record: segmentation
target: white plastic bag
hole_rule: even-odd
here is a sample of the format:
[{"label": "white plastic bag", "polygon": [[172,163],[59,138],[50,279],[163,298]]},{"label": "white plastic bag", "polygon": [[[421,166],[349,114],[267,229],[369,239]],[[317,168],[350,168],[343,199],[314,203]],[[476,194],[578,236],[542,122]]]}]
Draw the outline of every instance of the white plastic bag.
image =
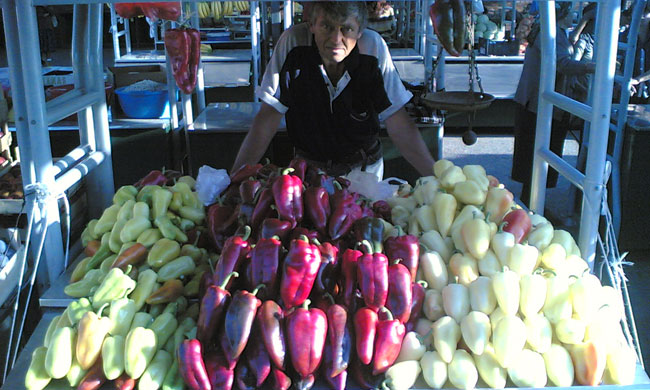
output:
[{"label": "white plastic bag", "polygon": [[378,182],[377,176],[372,173],[356,170],[354,170],[345,177],[351,182],[349,190],[360,194],[375,201],[379,200],[383,200],[388,198],[394,196],[400,185],[390,184],[391,181],[396,181],[402,184],[407,183],[404,180],[396,178],[388,178]]},{"label": "white plastic bag", "polygon": [[199,170],[196,182],[196,190],[200,201],[206,206],[207,206],[215,202],[216,198],[230,185],[230,179],[226,169],[216,169],[206,165],[204,165]]}]

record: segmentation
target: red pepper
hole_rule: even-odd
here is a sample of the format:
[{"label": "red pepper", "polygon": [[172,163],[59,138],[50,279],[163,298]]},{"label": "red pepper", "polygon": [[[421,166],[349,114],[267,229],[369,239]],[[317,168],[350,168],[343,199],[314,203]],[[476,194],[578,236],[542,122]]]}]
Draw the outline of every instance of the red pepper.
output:
[{"label": "red pepper", "polygon": [[330,213],[330,209],[329,196],[324,187],[308,187],[304,194],[304,203],[306,216],[313,225],[315,229],[323,234],[327,234],[327,224]]},{"label": "red pepper", "polygon": [[229,274],[221,285],[212,285],[208,287],[205,293],[202,297],[199,315],[197,322],[197,339],[204,345],[211,345],[215,335],[220,327],[221,319],[224,311],[228,305],[231,297],[230,292],[225,288],[232,277],[238,277],[239,275],[236,271]]},{"label": "red pepper", "polygon": [[296,390],[310,390],[313,386],[315,383],[315,375],[311,374],[304,378],[298,378],[295,385]]},{"label": "red pepper", "polygon": [[177,356],[179,367],[179,371],[184,381],[190,390],[211,390],[212,388],[208,374],[203,360],[202,351],[202,345],[198,339],[187,339],[182,341],[177,351]]},{"label": "red pepper", "polygon": [[128,374],[124,373],[122,375],[114,380],[115,390],[131,390],[135,389],[136,381],[132,378],[129,377]]},{"label": "red pepper", "polygon": [[367,240],[362,243],[367,252],[358,259],[357,266],[357,280],[365,303],[371,310],[376,310],[385,305],[388,293],[388,260],[386,256],[381,253],[372,253],[372,249]]},{"label": "red pepper", "polygon": [[292,227],[291,222],[287,221],[283,221],[279,219],[275,218],[266,218],[262,223],[260,238],[270,238],[276,236],[284,243],[288,237]]},{"label": "red pepper", "polygon": [[248,365],[241,361],[235,368],[235,382],[239,390],[255,390],[256,388],[255,384],[256,380],[254,376],[252,371]]},{"label": "red pepper", "polygon": [[353,195],[346,190],[338,190],[332,197],[331,214],[328,221],[328,231],[331,238],[335,240],[345,235],[351,228],[355,221],[361,218],[362,212],[361,207],[356,203]]},{"label": "red pepper", "polygon": [[283,171],[282,175],[275,179],[272,186],[273,195],[277,211],[281,219],[292,222],[293,227],[302,220],[303,214],[302,189],[302,180],[297,176],[291,175],[288,173],[293,172],[293,168],[288,168]]},{"label": "red pepper", "polygon": [[396,261],[388,269],[388,296],[386,302],[386,308],[403,324],[407,322],[411,314],[412,298],[412,282],[409,270],[403,265]]},{"label": "red pepper", "polygon": [[321,310],[317,308],[308,309],[310,301],[306,299],[301,307],[297,308],[286,317],[287,345],[293,366],[296,372],[304,379],[313,374],[320,364],[325,343],[328,327],[326,314]]},{"label": "red pepper", "polygon": [[259,192],[259,196],[252,215],[251,220],[251,226],[254,227],[256,231],[265,219],[270,217],[275,213],[271,206],[274,204],[273,192],[271,188],[264,188]]},{"label": "red pepper", "polygon": [[389,222],[391,221],[391,208],[389,204],[385,201],[383,200],[378,200],[373,203],[372,207],[376,218],[381,218]]},{"label": "red pepper", "polygon": [[348,313],[345,307],[334,303],[332,296],[328,294],[329,299],[333,302],[327,309],[326,312],[328,327],[325,348],[330,358],[324,361],[325,369],[329,378],[333,378],[344,372],[347,368],[349,364],[351,352],[353,348],[352,333]]},{"label": "red pepper", "polygon": [[259,329],[261,338],[269,355],[271,361],[277,368],[281,370],[285,368],[285,360],[286,350],[283,323],[284,313],[281,307],[275,302],[271,300],[266,300],[258,310],[255,321]]},{"label": "red pepper", "polygon": [[100,356],[95,362],[82,379],[77,388],[79,390],[98,390],[107,380],[103,370],[103,364],[102,360]]},{"label": "red pepper", "polygon": [[247,164],[243,165],[236,170],[230,174],[230,178],[231,184],[239,184],[244,181],[251,177],[257,177],[259,171],[262,167],[262,164],[257,164],[251,165]]},{"label": "red pepper", "polygon": [[236,204],[235,210],[238,220],[240,224],[249,225],[251,224],[252,216],[255,206],[252,204],[242,203]]},{"label": "red pepper", "polygon": [[289,168],[293,168],[294,170],[294,174],[300,178],[304,183],[305,179],[305,175],[307,168],[307,163],[304,159],[297,157],[290,161],[290,162],[288,166]]},{"label": "red pepper", "polygon": [[302,236],[301,239],[296,239],[291,242],[290,248],[285,260],[280,290],[280,294],[286,311],[292,307],[301,305],[309,295],[311,291],[321,263],[321,259],[320,252],[316,246],[309,243],[306,237]]},{"label": "red pepper", "polygon": [[418,268],[419,260],[419,245],[418,238],[413,235],[402,235],[390,237],[385,241],[384,248],[384,252],[390,261],[392,262],[398,259],[402,259],[401,264],[407,267],[410,272],[412,280],[415,280]]},{"label": "red pepper", "polygon": [[213,285],[212,279],[213,279],[212,271],[211,270],[209,271],[205,271],[202,275],[199,284],[199,298],[202,298],[206,293],[209,287]]},{"label": "red pepper", "polygon": [[410,315],[408,322],[405,324],[407,333],[414,330],[421,313],[424,301],[426,291],[427,283],[424,281],[418,281],[417,283],[413,283],[411,288],[412,292],[412,299]]},{"label": "red pepper", "polygon": [[331,177],[321,171],[311,177],[310,185],[314,187],[323,187],[327,191],[328,195],[333,195],[336,190],[334,184],[335,178]]},{"label": "red pepper", "polygon": [[234,366],[230,366],[223,355],[221,351],[216,348],[206,352],[204,359],[206,372],[212,389],[219,390],[231,390],[234,382]]},{"label": "red pepper", "polygon": [[143,15],[143,11],[141,7],[142,3],[116,3],[114,5],[116,13],[123,18],[128,19],[141,15]]},{"label": "red pepper", "polygon": [[271,366],[272,366],[269,355],[266,350],[265,346],[263,342],[259,328],[254,326],[251,332],[249,342],[244,352],[245,358],[251,373],[255,379],[254,383],[254,387],[257,388],[261,387],[271,372]]},{"label": "red pepper", "polygon": [[310,242],[318,241],[322,238],[318,232],[314,230],[310,230],[301,226],[299,226],[294,228],[291,232],[290,236],[290,240],[294,240],[299,238],[305,235]]},{"label": "red pepper", "polygon": [[351,363],[351,373],[359,386],[363,389],[376,389],[380,388],[380,384],[384,376],[373,376],[372,371],[369,366],[361,363],[359,359],[353,359]]},{"label": "red pepper", "polygon": [[169,29],[165,31],[164,41],[166,50],[170,59],[173,75],[177,85],[182,92],[186,94],[191,94],[196,84],[198,68],[200,57],[200,31],[190,28],[182,28],[180,29]]},{"label": "red pepper", "polygon": [[270,182],[280,174],[281,172],[280,168],[274,164],[268,162],[262,166],[258,171],[257,176],[260,180]]},{"label": "red pepper", "polygon": [[111,268],[119,268],[125,271],[129,265],[133,266],[137,266],[141,262],[145,260],[147,256],[148,252],[146,247],[140,243],[135,243],[130,247],[120,254],[115,260],[111,266]]},{"label": "red pepper", "polygon": [[466,29],[465,20],[465,9],[463,0],[438,0],[432,4],[429,10],[430,17],[436,34],[440,42],[447,52],[452,55],[458,57],[463,50],[465,42],[465,33]]},{"label": "red pepper", "polygon": [[265,296],[276,297],[278,271],[280,260],[280,253],[282,248],[282,244],[276,236],[271,238],[264,238],[260,239],[250,253],[250,278],[249,282],[253,287],[263,283],[266,287],[260,296],[263,300]]},{"label": "red pepper", "polygon": [[270,390],[288,390],[291,386],[292,383],[290,378],[284,372],[277,368],[273,367],[264,387]]},{"label": "red pepper", "polygon": [[181,15],[181,6],[180,2],[153,2],[149,3],[141,3],[140,6],[145,16],[154,21],[158,19],[168,20],[173,21],[177,21]]},{"label": "red pepper", "polygon": [[[167,184],[167,178],[164,173],[159,170],[152,170],[144,177],[134,184],[136,188],[140,189],[148,185],[159,185],[161,186]],[[126,5],[124,4],[115,4],[116,9],[118,5]]]},{"label": "red pepper", "polygon": [[332,355],[330,351],[326,350],[324,353],[323,362],[324,362],[323,367],[323,374],[326,381],[330,388],[334,390],[342,390],[346,389],[347,381],[347,369],[332,378],[325,367],[328,364],[326,363],[329,359],[328,355]]},{"label": "red pepper", "polygon": [[251,292],[240,290],[235,293],[225,315],[225,319],[223,331],[221,335],[221,345],[226,359],[229,364],[234,365],[238,360],[247,344],[258,307],[260,307],[261,301],[256,297],[257,291],[265,286],[261,285]]},{"label": "red pepper", "polygon": [[[250,233],[250,227],[244,233],[243,237],[238,235],[228,238],[225,243],[218,262],[213,273],[213,283],[219,285],[223,284],[226,279],[231,273],[235,271],[239,272],[242,264],[244,260],[248,255],[250,251],[250,246],[247,240]],[[226,289],[230,289],[233,283],[232,278],[226,285]]]},{"label": "red pepper", "polygon": [[337,280],[339,279],[337,269],[338,248],[327,242],[321,244],[316,240],[311,240],[318,246],[321,256],[321,260],[312,293],[315,297],[320,297],[324,294],[335,294]]},{"label": "red pepper", "polygon": [[343,302],[346,307],[351,308],[357,289],[357,275],[358,259],[364,254],[360,251],[351,249],[347,249],[343,254],[342,259],[342,270],[344,279],[343,294]]},{"label": "red pepper", "polygon": [[256,194],[260,190],[261,186],[260,181],[250,177],[249,180],[245,180],[240,183],[239,188],[239,192],[241,199],[242,203],[249,204],[254,204]]},{"label": "red pepper", "polygon": [[377,313],[368,307],[362,307],[355,313],[354,320],[356,347],[356,352],[358,358],[362,364],[367,365],[371,363],[374,352],[374,349],[378,319]]},{"label": "red pepper", "polygon": [[373,371],[373,375],[377,375],[383,373],[394,363],[398,356],[401,349],[402,342],[405,334],[405,326],[398,320],[394,318],[389,310],[384,307],[379,309],[389,317],[385,320],[380,320],[377,324],[376,338],[374,348]]},{"label": "red pepper", "polygon": [[206,221],[209,235],[212,243],[219,252],[223,249],[224,243],[227,237],[231,236],[237,228],[237,214],[234,207],[229,205],[225,205],[221,203],[214,203],[208,207]]},{"label": "red pepper", "polygon": [[511,233],[515,236],[516,243],[520,243],[526,237],[530,231],[532,226],[531,220],[528,214],[525,210],[521,209],[515,209],[506,214],[503,219],[502,224],[504,222],[503,231]]}]

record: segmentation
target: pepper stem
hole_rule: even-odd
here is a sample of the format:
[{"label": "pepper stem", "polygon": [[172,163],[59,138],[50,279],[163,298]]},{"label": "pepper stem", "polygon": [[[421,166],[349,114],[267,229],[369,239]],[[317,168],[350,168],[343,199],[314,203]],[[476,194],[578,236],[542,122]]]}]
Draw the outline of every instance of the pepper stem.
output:
[{"label": "pepper stem", "polygon": [[333,187],[334,185],[335,189],[340,191],[344,189],[343,188],[341,184],[336,180],[333,181]]},{"label": "pepper stem", "polygon": [[389,383],[391,383],[393,382],[389,379],[385,379],[381,384],[382,390],[391,390]]},{"label": "pepper stem", "polygon": [[326,298],[333,306],[335,303],[335,301],[332,295],[328,292],[327,291],[324,295],[323,293],[323,298]]},{"label": "pepper stem", "polygon": [[505,231],[503,229],[506,225],[507,227],[508,222],[507,221],[503,221],[499,224],[497,233],[501,233]]},{"label": "pepper stem", "polygon": [[310,303],[311,305],[311,301],[310,299],[306,299],[301,306],[301,308],[306,309],[304,310],[308,310]]},{"label": "pepper stem", "polygon": [[265,290],[266,286],[265,284],[259,284],[259,285],[255,287],[255,289],[250,293],[255,296],[256,296],[259,291],[264,288]]},{"label": "pepper stem", "polygon": [[392,313],[389,309],[384,306],[383,306],[378,310],[384,313],[388,317],[388,321],[393,321],[394,319],[394,317]]},{"label": "pepper stem", "polygon": [[424,288],[428,288],[428,283],[424,280],[420,280],[416,282],[416,283],[420,285]]},{"label": "pepper stem", "polygon": [[226,277],[223,282],[219,287],[224,290],[225,290],[228,283],[230,282],[231,278],[235,277],[235,278],[239,277],[239,273],[235,271],[234,271],[229,274]]},{"label": "pepper stem", "polygon": [[290,173],[294,172],[295,170],[294,168],[288,167],[283,170],[281,174],[284,175],[288,175]]},{"label": "pepper stem", "polygon": [[309,239],[306,235],[302,234],[298,237],[298,241],[299,240],[309,243]]},{"label": "pepper stem", "polygon": [[392,263],[393,265],[397,265],[398,264],[402,261],[404,260],[402,258],[399,258],[395,259]]},{"label": "pepper stem", "polygon": [[397,232],[397,236],[404,236],[405,234],[405,233],[401,225],[396,225],[395,228]]},{"label": "pepper stem", "polygon": [[371,254],[373,253],[373,249],[372,246],[368,240],[364,240],[360,242],[362,248],[365,249],[366,253],[367,254]]},{"label": "pepper stem", "polygon": [[247,225],[242,226],[243,232],[240,232],[240,236],[245,242],[250,237],[251,231],[251,227]]},{"label": "pepper stem", "polygon": [[102,314],[101,314],[106,307],[109,306],[110,303],[106,302],[108,303],[105,303],[98,309],[96,313],[98,317],[101,317]]},{"label": "pepper stem", "polygon": [[311,240],[312,244],[313,244],[317,246],[321,246],[322,245],[320,241],[316,238],[314,238]]}]

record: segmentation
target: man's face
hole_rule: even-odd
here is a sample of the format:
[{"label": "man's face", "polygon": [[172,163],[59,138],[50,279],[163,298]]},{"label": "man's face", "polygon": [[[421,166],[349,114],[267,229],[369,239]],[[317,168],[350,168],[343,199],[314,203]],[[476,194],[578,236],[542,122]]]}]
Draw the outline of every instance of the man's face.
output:
[{"label": "man's face", "polygon": [[348,56],[355,46],[362,33],[359,24],[354,16],[350,16],[344,21],[337,21],[321,11],[311,23],[310,29],[314,36],[317,47],[325,65],[328,65],[341,62]]}]

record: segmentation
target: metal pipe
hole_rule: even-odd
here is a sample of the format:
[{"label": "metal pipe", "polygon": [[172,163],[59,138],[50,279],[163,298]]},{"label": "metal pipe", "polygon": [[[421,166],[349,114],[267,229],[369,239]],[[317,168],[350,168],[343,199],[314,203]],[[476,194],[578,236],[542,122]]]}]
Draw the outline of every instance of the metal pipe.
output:
[{"label": "metal pipe", "polygon": [[189,175],[193,175],[192,163],[191,154],[191,148],[189,136],[189,130],[193,122],[193,115],[192,108],[191,95],[182,94],[182,102],[183,116],[185,140],[186,149],[186,153],[188,172]]},{"label": "metal pipe", "polygon": [[292,11],[292,1],[290,0],[285,0],[283,4],[283,29],[285,30],[289,29],[292,25],[293,24]]},{"label": "metal pipe", "polygon": [[110,30],[112,35],[113,47],[114,57],[114,61],[118,62],[121,56],[119,41],[120,34],[118,28],[118,24],[117,15],[113,4],[109,4],[110,12],[111,26]]},{"label": "metal pipe", "polygon": [[96,170],[105,160],[106,156],[101,152],[93,152],[77,163],[76,165],[59,176],[56,180],[59,187],[63,192],[77,183],[91,172]]},{"label": "metal pipe", "polygon": [[[172,131],[175,131],[179,127],[178,107],[177,90],[175,82],[172,71],[171,61],[168,54],[165,49],[165,54],[166,68],[165,66],[168,91],[168,99],[170,107],[170,114],[172,125]],[[167,23],[163,23],[163,35],[167,29]],[[174,27],[174,23],[172,23],[172,27]]]},{"label": "metal pipe", "polygon": [[[199,65],[197,73],[197,81],[196,85],[197,101],[200,112],[204,110],[206,105],[205,98],[205,89],[204,72],[203,61],[199,57]],[[200,23],[198,13],[198,3],[192,2],[190,5],[191,19],[190,17],[191,26],[199,31],[200,28]]]},{"label": "metal pipe", "polygon": [[53,171],[55,176],[56,177],[63,173],[69,169],[80,161],[92,152],[92,148],[88,145],[82,145],[75,148],[69,152],[63,157],[59,159],[54,163],[54,167]]},{"label": "metal pipe", "polygon": [[570,112],[584,120],[590,120],[592,115],[592,111],[591,107],[585,104],[580,102],[561,94],[551,90],[548,90],[543,93],[544,98],[552,104],[565,111]]},{"label": "metal pipe", "polygon": [[[260,18],[259,1],[250,1],[250,18],[251,40],[251,48],[253,60],[253,84],[254,90],[259,85],[260,79],[260,33],[259,22]],[[254,101],[258,101],[257,96]]]},{"label": "metal pipe", "polygon": [[582,190],[585,177],[581,172],[577,170],[571,165],[563,159],[551,151],[547,149],[539,151],[539,155],[552,167],[560,174],[566,178],[579,189]]},{"label": "metal pipe", "polygon": [[[78,90],[73,90],[62,95],[46,103],[47,115],[47,123],[52,124],[58,122],[58,121],[84,109],[89,106],[96,103],[105,97],[104,91],[100,92],[97,91],[88,93],[84,93]],[[58,101],[56,99],[67,97],[65,96],[72,93],[72,97]]]}]

